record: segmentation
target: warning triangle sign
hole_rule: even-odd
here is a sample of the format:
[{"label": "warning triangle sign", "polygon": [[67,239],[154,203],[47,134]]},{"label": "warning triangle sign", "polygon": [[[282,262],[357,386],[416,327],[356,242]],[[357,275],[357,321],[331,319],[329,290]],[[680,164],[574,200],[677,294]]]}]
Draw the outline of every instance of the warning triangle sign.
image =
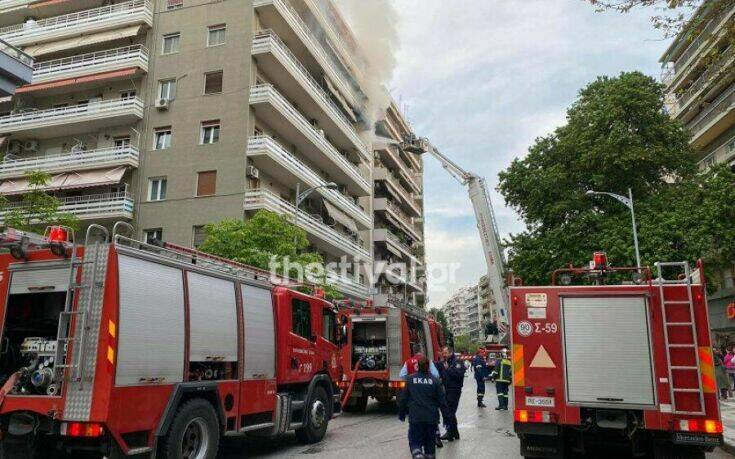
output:
[{"label": "warning triangle sign", "polygon": [[531,362],[529,368],[556,368],[556,367],[550,356],[542,344],[538,350]]}]

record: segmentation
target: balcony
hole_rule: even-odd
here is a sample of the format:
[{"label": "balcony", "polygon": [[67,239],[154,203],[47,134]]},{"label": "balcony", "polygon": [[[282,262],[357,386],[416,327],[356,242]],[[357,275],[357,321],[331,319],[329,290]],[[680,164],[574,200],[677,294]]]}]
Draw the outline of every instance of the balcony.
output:
[{"label": "balcony", "polygon": [[359,260],[370,261],[370,254],[354,240],[338,232],[318,219],[300,209],[296,209],[294,205],[282,199],[270,191],[263,189],[258,189],[245,192],[244,207],[246,211],[252,211],[264,209],[292,218],[296,224],[307,232],[313,245],[319,249],[337,256],[347,255]]},{"label": "balcony", "polygon": [[416,229],[410,218],[395,204],[387,198],[374,198],[373,203],[373,210],[376,212],[385,212],[387,219],[396,226],[407,233],[416,240],[420,240],[424,238]]},{"label": "balcony", "polygon": [[312,69],[312,73],[319,74],[323,71],[337,87],[341,94],[349,104],[355,107],[360,105],[360,97],[349,80],[345,77],[343,73],[325,51],[303,20],[287,0],[254,0],[253,5],[259,15],[260,20],[266,27],[274,30],[289,46],[298,56],[304,56],[303,62]]},{"label": "balcony", "polygon": [[310,187],[321,187],[315,191],[344,211],[363,229],[370,229],[372,225],[372,219],[370,215],[353,201],[336,190],[328,189],[324,187],[327,183],[322,177],[286,150],[272,138],[265,136],[254,136],[249,138],[247,151],[250,161],[261,170],[265,171],[285,185],[292,186],[298,182]]},{"label": "balcony", "polygon": [[12,96],[18,87],[30,83],[32,78],[33,60],[30,56],[6,42],[0,39],[0,97]]},{"label": "balcony", "polygon": [[[114,193],[106,193],[78,196],[74,197],[60,198],[61,203],[58,212],[72,214],[81,220],[122,219],[133,219],[134,200],[131,194],[126,192],[116,192]],[[0,210],[0,222],[9,210],[23,209],[22,203],[11,203]]]},{"label": "balcony", "polygon": [[141,45],[134,45],[115,49],[83,54],[69,57],[36,63],[33,72],[33,81],[34,85],[41,83],[58,80],[74,78],[82,76],[131,68],[137,68],[144,72],[148,71],[149,54],[148,49]]},{"label": "balcony", "polygon": [[142,119],[144,114],[144,105],[142,100],[136,97],[92,102],[71,106],[30,111],[0,117],[0,134],[14,134],[14,138],[24,137],[49,138],[79,134],[119,125],[132,124]]},{"label": "balcony", "polygon": [[353,160],[368,159],[367,149],[348,119],[333,102],[329,96],[279,37],[272,30],[265,30],[257,33],[254,38],[252,48],[252,54],[256,57],[258,66],[280,90],[287,97],[299,107],[308,118],[316,120],[318,124],[333,141],[336,147],[347,151],[356,150],[360,153]]},{"label": "balcony", "polygon": [[374,181],[384,181],[390,194],[401,204],[402,208],[406,209],[413,217],[420,217],[422,213],[422,210],[412,195],[404,189],[393,175],[388,169],[381,167],[375,167],[373,174]]},{"label": "balcony", "polygon": [[687,126],[692,136],[690,143],[696,148],[704,147],[715,139],[729,128],[735,120],[735,114],[733,110],[735,106],[735,84],[733,84],[697,115]]},{"label": "balcony", "polygon": [[139,164],[139,152],[137,148],[131,147],[111,148],[59,154],[27,158],[14,158],[10,155],[6,155],[4,159],[0,164],[0,179],[4,180],[11,178],[22,177],[29,171],[41,170],[51,173],[95,169],[107,167],[126,166],[137,168]]},{"label": "balcony", "polygon": [[331,176],[338,182],[346,184],[350,193],[357,196],[366,196],[370,194],[371,187],[367,179],[362,176],[357,166],[352,163],[346,158],[282,95],[271,85],[256,85],[251,88],[250,97],[250,105],[255,108],[256,116],[264,121],[270,126],[287,142],[294,145],[302,153],[311,159],[319,168],[330,172]]},{"label": "balcony", "polygon": [[142,24],[152,25],[153,15],[153,6],[151,2],[146,0],[133,0],[122,3],[100,7],[72,13],[0,28],[0,38],[16,46],[23,46],[101,32],[129,25]]},{"label": "balcony", "polygon": [[380,150],[376,157],[376,166],[379,165],[398,172],[399,179],[404,183],[406,187],[417,193],[421,192],[422,188],[416,178],[416,176],[404,161],[398,151],[393,147],[388,146]]},{"label": "balcony", "polygon": [[385,244],[387,250],[404,260],[408,260],[417,265],[421,265],[422,263],[415,255],[413,249],[405,243],[401,241],[401,239],[386,228],[375,228],[373,231],[373,242]]},{"label": "balcony", "polygon": [[358,282],[354,278],[348,277],[344,277],[334,272],[328,271],[326,278],[327,283],[335,286],[339,292],[350,298],[364,300],[369,297],[369,291],[368,287]]}]

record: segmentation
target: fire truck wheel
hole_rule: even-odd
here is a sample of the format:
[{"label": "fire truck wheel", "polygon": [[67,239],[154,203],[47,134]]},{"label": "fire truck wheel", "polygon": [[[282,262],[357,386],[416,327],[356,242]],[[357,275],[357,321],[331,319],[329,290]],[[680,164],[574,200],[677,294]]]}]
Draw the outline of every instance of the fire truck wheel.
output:
[{"label": "fire truck wheel", "polygon": [[654,459],[705,459],[705,453],[703,449],[696,447],[690,446],[674,445],[668,442],[658,442],[654,444]]},{"label": "fire truck wheel", "polygon": [[58,452],[51,445],[37,439],[17,437],[7,435],[0,444],[0,459],[30,459],[53,458],[59,457]]},{"label": "fire truck wheel", "polygon": [[220,437],[219,427],[216,413],[211,404],[205,400],[197,398],[188,401],[180,406],[176,414],[164,441],[164,450],[163,459],[212,459],[216,458]]},{"label": "fire truck wheel", "polygon": [[299,441],[308,444],[319,442],[324,438],[328,426],[330,409],[328,405],[329,401],[327,393],[323,387],[317,386],[314,390],[310,398],[304,408],[304,423],[302,428],[296,430],[296,435]]}]

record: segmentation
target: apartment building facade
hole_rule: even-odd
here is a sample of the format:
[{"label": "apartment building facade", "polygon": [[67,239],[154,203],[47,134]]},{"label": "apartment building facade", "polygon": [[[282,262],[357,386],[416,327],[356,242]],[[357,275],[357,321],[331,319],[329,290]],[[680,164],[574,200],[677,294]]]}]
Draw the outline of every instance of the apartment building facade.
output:
[{"label": "apartment building facade", "polygon": [[483,335],[480,302],[479,286],[476,284],[463,287],[457,290],[441,308],[447,318],[449,327],[454,336],[467,335],[474,341],[479,342],[484,340]]},{"label": "apartment building facade", "polygon": [[735,25],[735,7],[732,3],[717,0],[703,3],[690,20],[688,25],[673,41],[660,60],[663,66],[662,80],[666,86],[668,111],[673,118],[682,122],[691,134],[691,144],[696,153],[701,169],[706,169],[714,164],[725,163],[735,167],[735,67],[735,46],[732,30]]},{"label": "apartment building facade", "polygon": [[376,287],[375,303],[380,306],[399,303],[407,303],[423,308],[426,302],[426,290],[424,246],[423,165],[423,156],[404,150],[400,145],[405,139],[415,134],[394,101],[388,108],[385,118],[377,124],[373,163],[374,259],[376,266],[385,266],[377,280]]},{"label": "apartment building facade", "polygon": [[8,97],[13,95],[18,87],[30,83],[32,78],[33,68],[33,59],[19,49],[0,39],[0,98]]},{"label": "apartment building facade", "polygon": [[[0,106],[0,135],[9,149],[0,167],[0,192],[12,199],[29,189],[24,176],[29,170],[43,170],[54,174],[48,190],[62,200],[62,211],[73,213],[85,224],[93,222],[106,224],[123,219],[134,223],[139,237],[195,246],[204,239],[204,225],[226,219],[242,219],[264,209],[286,216],[306,231],[311,244],[327,261],[342,264],[328,273],[328,280],[349,297],[366,298],[370,293],[373,258],[373,197],[371,140],[374,128],[363,115],[369,102],[361,88],[362,58],[346,24],[332,3],[307,0],[129,0],[112,3],[102,0],[0,0],[0,38],[34,56],[33,83],[19,89],[15,97]],[[306,191],[297,209],[297,191]]]}]

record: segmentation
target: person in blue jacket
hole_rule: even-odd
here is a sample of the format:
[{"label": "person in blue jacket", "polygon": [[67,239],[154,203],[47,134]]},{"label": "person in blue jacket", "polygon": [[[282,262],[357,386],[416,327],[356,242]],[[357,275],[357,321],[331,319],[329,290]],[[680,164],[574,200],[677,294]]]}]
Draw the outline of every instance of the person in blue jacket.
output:
[{"label": "person in blue jacket", "polygon": [[487,362],[481,350],[478,350],[472,361],[472,366],[477,386],[477,406],[484,409],[486,406],[483,401],[486,387],[485,380],[488,370]]},{"label": "person in blue jacket", "polygon": [[441,440],[451,441],[460,439],[456,414],[458,408],[465,375],[466,368],[464,362],[454,354],[453,349],[444,346],[443,351],[444,360],[443,365],[444,369],[442,374],[448,408],[446,412],[447,415],[444,420],[446,432],[441,438]]},{"label": "person in blue jacket", "polygon": [[406,380],[406,386],[399,399],[399,419],[404,422],[407,415],[409,419],[408,442],[413,459],[434,459],[436,448],[435,441],[435,434],[439,421],[439,412],[446,410],[446,401],[444,391],[438,378],[430,373],[430,363],[426,357],[420,356],[418,360],[418,371],[409,375]]}]

